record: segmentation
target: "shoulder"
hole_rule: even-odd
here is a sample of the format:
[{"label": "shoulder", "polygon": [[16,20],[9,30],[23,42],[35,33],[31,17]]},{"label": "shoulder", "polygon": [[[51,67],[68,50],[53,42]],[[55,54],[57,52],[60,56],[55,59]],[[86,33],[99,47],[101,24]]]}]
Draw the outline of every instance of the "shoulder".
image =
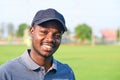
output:
[{"label": "shoulder", "polygon": [[0,66],[0,75],[2,71],[2,73],[6,72],[10,72],[14,69],[20,65],[19,60],[19,58],[15,58],[17,59],[11,60],[5,63]]},{"label": "shoulder", "polygon": [[62,63],[58,61],[57,62],[57,67],[60,68],[64,69],[68,71],[71,71],[72,70],[70,66],[67,64]]},{"label": "shoulder", "polygon": [[66,73],[70,73],[74,75],[72,68],[67,64],[62,63],[58,61],[57,62],[57,68],[58,70]]},{"label": "shoulder", "polygon": [[12,61],[9,61],[5,63],[0,66],[0,80],[6,80],[6,78],[9,79],[7,78],[11,78],[9,77],[13,74],[11,74],[11,70],[14,69],[10,66],[12,66]]},{"label": "shoulder", "polygon": [[67,64],[62,63],[58,61],[57,62],[57,70],[58,72],[70,77],[71,77],[72,80],[75,80],[75,76],[73,71],[71,67]]},{"label": "shoulder", "polygon": [[17,59],[11,60],[5,63],[0,66],[0,80],[11,80],[11,77],[14,72],[17,72],[17,70],[21,65],[21,64],[19,60],[19,58],[15,58]]}]

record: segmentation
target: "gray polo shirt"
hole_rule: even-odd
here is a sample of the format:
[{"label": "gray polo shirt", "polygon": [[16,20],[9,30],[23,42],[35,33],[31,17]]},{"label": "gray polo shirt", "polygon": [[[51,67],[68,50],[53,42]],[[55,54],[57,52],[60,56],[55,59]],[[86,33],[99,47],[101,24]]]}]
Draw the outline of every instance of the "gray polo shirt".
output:
[{"label": "gray polo shirt", "polygon": [[44,67],[38,65],[33,61],[29,55],[29,50],[27,50],[24,54],[17,58],[13,60],[9,61],[1,66],[0,67],[0,80],[75,80],[74,74],[72,70],[67,64],[63,64],[59,62],[54,59],[53,58],[53,63],[51,68],[46,72],[45,71]]}]

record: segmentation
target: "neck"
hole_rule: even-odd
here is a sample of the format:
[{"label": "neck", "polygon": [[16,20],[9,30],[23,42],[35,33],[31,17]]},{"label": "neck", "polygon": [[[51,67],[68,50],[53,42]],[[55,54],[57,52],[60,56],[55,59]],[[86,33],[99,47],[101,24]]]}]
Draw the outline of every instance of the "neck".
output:
[{"label": "neck", "polygon": [[42,56],[40,56],[40,55],[36,53],[31,50],[30,55],[30,56],[34,62],[38,64],[39,66],[43,66],[45,68],[46,72],[52,65],[53,56],[51,56],[46,58]]}]

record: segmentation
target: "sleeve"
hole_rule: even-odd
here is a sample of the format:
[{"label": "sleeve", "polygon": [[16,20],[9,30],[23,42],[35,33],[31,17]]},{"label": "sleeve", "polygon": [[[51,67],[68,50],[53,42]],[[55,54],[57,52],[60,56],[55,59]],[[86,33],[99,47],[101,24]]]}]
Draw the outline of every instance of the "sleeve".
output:
[{"label": "sleeve", "polygon": [[0,66],[0,80],[11,80],[10,75],[6,69],[5,66]]},{"label": "sleeve", "polygon": [[75,77],[75,75],[71,67],[67,64],[66,63],[66,67],[70,73],[71,80],[76,80]]},{"label": "sleeve", "polygon": [[72,77],[73,75],[72,80],[76,80],[75,77],[74,73],[75,72],[71,71]]}]

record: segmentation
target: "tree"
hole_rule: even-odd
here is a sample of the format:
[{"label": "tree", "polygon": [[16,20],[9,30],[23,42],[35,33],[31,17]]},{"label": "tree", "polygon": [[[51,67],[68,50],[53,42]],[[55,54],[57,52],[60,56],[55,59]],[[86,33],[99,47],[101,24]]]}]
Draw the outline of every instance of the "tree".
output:
[{"label": "tree", "polygon": [[2,24],[1,22],[0,27],[0,38],[4,37],[4,31],[5,33],[4,27],[5,27],[3,22]]},{"label": "tree", "polygon": [[92,31],[91,27],[86,24],[80,24],[82,25],[79,24],[75,29],[75,37],[82,41],[83,42],[85,40],[91,40],[92,38]]},{"label": "tree", "polygon": [[27,28],[29,28],[29,25],[25,23],[21,23],[23,24],[20,24],[18,29],[17,32],[17,37],[23,37],[24,33],[24,30]]},{"label": "tree", "polygon": [[120,39],[120,28],[118,28],[117,31],[117,40],[119,43]]},{"label": "tree", "polygon": [[7,27],[8,27],[8,35],[13,35],[14,33],[14,25],[11,23],[9,23]]},{"label": "tree", "polygon": [[11,44],[13,40],[14,34],[14,25],[11,23],[10,22],[7,26],[8,32],[8,43],[10,43]]}]

